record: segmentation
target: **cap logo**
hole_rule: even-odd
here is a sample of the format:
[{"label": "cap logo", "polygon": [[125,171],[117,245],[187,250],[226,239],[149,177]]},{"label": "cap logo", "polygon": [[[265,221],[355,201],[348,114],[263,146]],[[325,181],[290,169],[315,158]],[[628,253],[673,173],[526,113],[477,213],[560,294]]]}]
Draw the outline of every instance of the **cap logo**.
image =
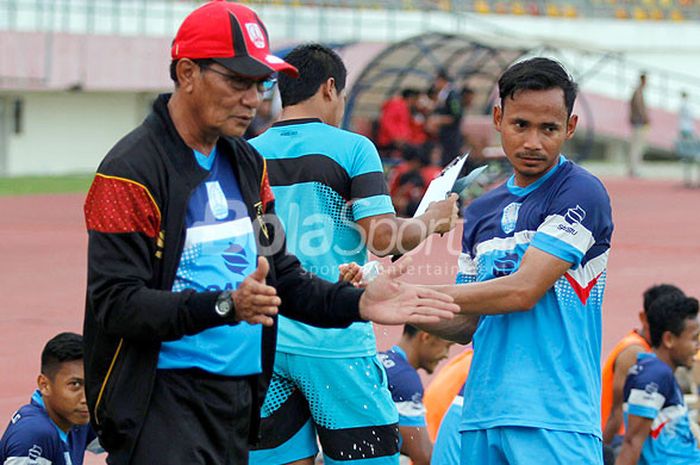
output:
[{"label": "cap logo", "polygon": [[265,36],[264,36],[262,31],[257,23],[246,23],[245,27],[248,33],[250,39],[257,48],[262,49],[266,46],[265,40]]}]

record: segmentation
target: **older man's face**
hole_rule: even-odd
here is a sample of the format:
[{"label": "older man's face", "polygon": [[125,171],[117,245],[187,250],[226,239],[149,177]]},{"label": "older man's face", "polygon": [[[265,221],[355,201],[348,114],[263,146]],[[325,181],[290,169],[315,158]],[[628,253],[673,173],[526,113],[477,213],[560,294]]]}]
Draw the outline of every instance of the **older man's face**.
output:
[{"label": "older man's face", "polygon": [[262,100],[258,87],[258,79],[251,79],[237,75],[215,62],[214,64],[199,67],[200,73],[193,81],[192,95],[195,108],[194,118],[198,120],[199,124],[205,132],[219,136],[234,137],[242,136],[252,121]]}]

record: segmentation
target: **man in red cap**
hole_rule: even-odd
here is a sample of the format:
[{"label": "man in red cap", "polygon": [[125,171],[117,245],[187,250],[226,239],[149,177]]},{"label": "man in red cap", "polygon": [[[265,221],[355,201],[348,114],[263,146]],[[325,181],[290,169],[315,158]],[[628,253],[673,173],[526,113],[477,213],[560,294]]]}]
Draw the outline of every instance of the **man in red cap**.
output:
[{"label": "man in red cap", "polygon": [[257,438],[259,411],[271,374],[275,349],[277,312],[319,327],[344,327],[356,321],[371,320],[386,324],[435,322],[442,318],[451,318],[458,309],[447,296],[394,281],[406,268],[401,264],[373,281],[363,292],[349,284],[323,281],[302,269],[296,257],[287,253],[283,230],[276,216],[264,159],[240,137],[254,116],[263,92],[271,86],[275,71],[296,75],[295,68],[269,52],[268,34],[258,16],[246,6],[215,0],[200,7],[185,19],[173,42],[171,72],[175,85],[174,93],[158,97],[147,120],[114,146],[101,163],[85,202],[85,216],[89,234],[87,300],[84,326],[86,391],[92,424],[113,465],[246,464],[248,444]]}]

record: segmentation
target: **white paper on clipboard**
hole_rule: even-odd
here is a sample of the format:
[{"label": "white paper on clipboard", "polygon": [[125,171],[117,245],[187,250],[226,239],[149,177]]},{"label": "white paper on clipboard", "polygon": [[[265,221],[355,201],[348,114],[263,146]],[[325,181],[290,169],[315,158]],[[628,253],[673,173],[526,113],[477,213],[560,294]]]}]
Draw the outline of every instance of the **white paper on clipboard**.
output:
[{"label": "white paper on clipboard", "polygon": [[430,203],[436,201],[444,200],[451,191],[467,159],[469,154],[465,153],[451,161],[436,178],[431,181],[420,203],[415,212],[414,217],[422,215],[427,209]]}]

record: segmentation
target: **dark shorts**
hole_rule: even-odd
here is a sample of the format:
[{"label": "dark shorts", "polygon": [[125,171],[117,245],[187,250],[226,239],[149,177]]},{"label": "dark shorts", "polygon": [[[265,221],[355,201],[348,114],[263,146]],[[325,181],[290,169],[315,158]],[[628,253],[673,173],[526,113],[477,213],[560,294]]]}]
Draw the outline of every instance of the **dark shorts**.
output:
[{"label": "dark shorts", "polygon": [[158,370],[148,411],[130,462],[131,465],[247,465],[249,426],[252,402],[250,383],[247,379],[222,377],[194,370]]}]

